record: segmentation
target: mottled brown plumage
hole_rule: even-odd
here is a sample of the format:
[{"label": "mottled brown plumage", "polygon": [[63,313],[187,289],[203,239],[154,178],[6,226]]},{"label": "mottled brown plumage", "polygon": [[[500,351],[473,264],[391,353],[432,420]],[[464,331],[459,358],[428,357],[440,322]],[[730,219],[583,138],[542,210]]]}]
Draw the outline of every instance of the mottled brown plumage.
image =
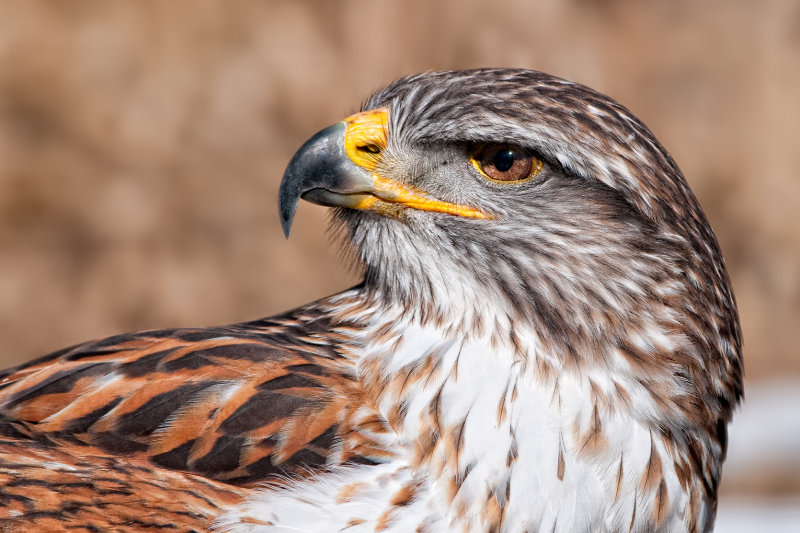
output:
[{"label": "mottled brown plumage", "polygon": [[[368,463],[390,455],[353,425],[366,416],[354,411],[367,405],[353,371],[352,364],[343,357],[329,333],[330,317],[313,305],[295,313],[254,322],[217,328],[156,331],[118,336],[73,347],[9,371],[0,377],[3,429],[6,435],[93,445],[109,453],[145,459],[165,468],[190,471],[236,485],[248,486],[276,475],[301,475],[311,469],[349,462]],[[379,433],[385,429],[375,424],[369,431]]]},{"label": "mottled brown plumage", "polygon": [[237,504],[247,493],[243,489],[196,475],[159,468],[151,463],[131,456],[107,453],[94,447],[64,443],[27,442],[22,446],[19,440],[0,439],[0,531],[30,532],[35,531],[132,532],[148,530],[206,531],[211,521],[228,507]]}]

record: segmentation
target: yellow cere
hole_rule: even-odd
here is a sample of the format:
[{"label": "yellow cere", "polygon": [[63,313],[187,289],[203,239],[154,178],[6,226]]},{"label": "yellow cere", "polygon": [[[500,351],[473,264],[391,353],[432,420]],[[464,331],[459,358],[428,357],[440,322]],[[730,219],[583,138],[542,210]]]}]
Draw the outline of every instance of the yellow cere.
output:
[{"label": "yellow cere", "polygon": [[400,205],[418,210],[443,213],[470,218],[487,219],[492,217],[477,209],[461,205],[449,203],[430,198],[423,192],[378,175],[374,172],[382,160],[382,154],[387,146],[389,111],[384,108],[357,113],[345,119],[346,126],[344,151],[354,163],[370,172],[373,182],[373,190],[361,199],[355,209],[373,210],[382,211],[391,204]]},{"label": "yellow cere", "polygon": [[388,109],[383,108],[358,113],[345,119],[346,126],[345,139],[345,151],[348,157],[357,165],[370,171],[374,170],[381,161],[382,152],[387,147],[388,127]]}]

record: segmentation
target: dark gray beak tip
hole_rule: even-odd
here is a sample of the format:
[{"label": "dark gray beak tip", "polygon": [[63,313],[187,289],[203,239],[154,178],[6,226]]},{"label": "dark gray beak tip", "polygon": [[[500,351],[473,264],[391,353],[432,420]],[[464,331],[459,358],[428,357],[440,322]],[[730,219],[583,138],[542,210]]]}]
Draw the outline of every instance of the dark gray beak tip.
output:
[{"label": "dark gray beak tip", "polygon": [[299,195],[293,194],[293,191],[288,191],[286,187],[284,187],[286,180],[285,179],[281,186],[279,197],[279,211],[281,226],[286,239],[289,238],[291,228],[298,203]]},{"label": "dark gray beak tip", "polygon": [[281,224],[284,235],[287,240],[288,240],[290,236],[290,232],[293,220],[293,217],[285,217],[282,213],[281,220]]}]

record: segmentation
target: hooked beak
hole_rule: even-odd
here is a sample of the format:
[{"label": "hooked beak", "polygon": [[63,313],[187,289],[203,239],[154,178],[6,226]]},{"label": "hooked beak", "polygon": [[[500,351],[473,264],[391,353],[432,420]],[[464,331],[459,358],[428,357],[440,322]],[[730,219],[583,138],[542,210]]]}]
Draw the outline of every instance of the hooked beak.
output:
[{"label": "hooked beak", "polygon": [[401,206],[419,210],[445,213],[472,218],[490,218],[486,214],[474,208],[440,201],[430,197],[423,192],[381,176],[377,172],[383,151],[386,147],[388,111],[381,109],[356,114],[319,132],[306,142],[291,159],[284,174],[279,193],[279,205],[282,228],[288,239],[299,198],[324,206],[376,211],[385,214],[396,210]]}]

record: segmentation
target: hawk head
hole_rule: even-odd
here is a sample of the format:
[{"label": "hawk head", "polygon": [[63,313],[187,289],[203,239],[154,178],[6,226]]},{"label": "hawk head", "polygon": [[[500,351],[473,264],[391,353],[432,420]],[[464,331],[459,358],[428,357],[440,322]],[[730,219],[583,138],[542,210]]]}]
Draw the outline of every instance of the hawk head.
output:
[{"label": "hawk head", "polygon": [[[343,227],[365,263],[365,290],[379,303],[402,306],[420,319],[467,331],[492,327],[500,316],[514,327],[531,327],[545,351],[568,368],[603,367],[614,354],[623,354],[631,378],[645,384],[664,409],[651,415],[660,429],[679,435],[703,434],[719,444],[713,455],[723,456],[725,426],[742,392],[741,334],[731,285],[714,234],[678,166],[645,126],[620,104],[586,87],[531,70],[483,69],[470,71],[427,73],[400,79],[369,97],[361,112],[317,134],[293,157],[280,190],[282,223],[287,234],[299,198],[335,208],[334,223]],[[709,484],[716,484],[719,472],[706,472]]]}]

